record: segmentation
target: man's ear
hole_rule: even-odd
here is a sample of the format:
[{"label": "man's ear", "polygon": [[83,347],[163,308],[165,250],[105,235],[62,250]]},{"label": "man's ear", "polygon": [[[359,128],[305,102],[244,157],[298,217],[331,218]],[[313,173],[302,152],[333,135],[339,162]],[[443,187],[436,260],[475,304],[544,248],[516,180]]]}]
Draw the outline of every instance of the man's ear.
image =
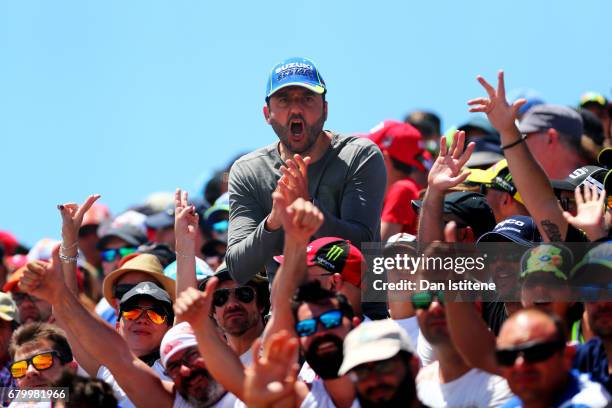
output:
[{"label": "man's ear", "polygon": [[336,292],[339,292],[343,287],[343,283],[344,285],[343,279],[340,273],[334,273],[332,276],[333,287]]},{"label": "man's ear", "polygon": [[549,128],[546,133],[547,135],[548,144],[558,143],[559,135],[555,128]]},{"label": "man's ear", "polygon": [[265,120],[269,125],[270,123],[270,114],[269,109],[267,104],[263,106],[263,112]]},{"label": "man's ear", "polygon": [[324,101],[323,110],[323,117],[324,121],[326,121],[328,117],[328,105],[327,101]]}]

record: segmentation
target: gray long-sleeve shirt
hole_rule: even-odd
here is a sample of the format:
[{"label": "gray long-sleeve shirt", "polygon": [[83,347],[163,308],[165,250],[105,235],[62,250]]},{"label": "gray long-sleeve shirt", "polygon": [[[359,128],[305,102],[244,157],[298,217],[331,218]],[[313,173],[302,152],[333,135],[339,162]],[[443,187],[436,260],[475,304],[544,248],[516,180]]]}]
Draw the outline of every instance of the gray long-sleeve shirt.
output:
[{"label": "gray long-sleeve shirt", "polygon": [[[312,239],[334,235],[349,240],[358,247],[364,242],[380,241],[380,219],[386,185],[386,171],[382,155],[377,146],[366,138],[333,134],[331,145],[321,159],[309,166],[308,171],[309,191],[317,207],[324,213],[325,221]],[[267,231],[263,225],[272,208],[272,194],[281,175],[279,169],[283,162],[278,151],[278,142],[241,157],[231,168],[229,180],[230,218],[226,261],[232,277],[238,282],[243,284],[265,267],[271,281],[278,266],[272,257],[281,254],[283,249],[283,230]]]}]

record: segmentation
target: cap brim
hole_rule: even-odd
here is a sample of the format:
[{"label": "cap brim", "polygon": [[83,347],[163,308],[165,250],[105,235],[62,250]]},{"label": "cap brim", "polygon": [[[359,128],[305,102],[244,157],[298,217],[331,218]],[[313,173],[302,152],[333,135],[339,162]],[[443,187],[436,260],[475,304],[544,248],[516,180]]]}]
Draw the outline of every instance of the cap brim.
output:
[{"label": "cap brim", "polygon": [[534,247],[535,243],[525,239],[503,232],[498,232],[492,231],[484,234],[477,240],[476,244],[482,243],[501,242],[506,242],[510,241],[521,245],[529,247]]},{"label": "cap brim", "polygon": [[337,375],[342,376],[344,375],[354,368],[362,364],[390,359],[401,351],[401,348],[397,339],[383,339],[376,341],[376,344],[366,343],[345,353],[344,360]]},{"label": "cap brim", "polygon": [[109,304],[113,305],[113,286],[118,279],[125,274],[131,272],[141,272],[150,275],[152,279],[160,283],[171,299],[174,303],[176,296],[176,284],[175,280],[159,273],[154,273],[139,269],[124,269],[120,268],[107,275],[103,281],[103,295]]},{"label": "cap brim", "polygon": [[302,87],[308,89],[317,94],[325,94],[325,88],[317,84],[312,84],[304,82],[289,82],[291,83],[286,83],[271,90],[267,96],[268,98],[278,91],[284,88],[292,86],[297,86]]}]

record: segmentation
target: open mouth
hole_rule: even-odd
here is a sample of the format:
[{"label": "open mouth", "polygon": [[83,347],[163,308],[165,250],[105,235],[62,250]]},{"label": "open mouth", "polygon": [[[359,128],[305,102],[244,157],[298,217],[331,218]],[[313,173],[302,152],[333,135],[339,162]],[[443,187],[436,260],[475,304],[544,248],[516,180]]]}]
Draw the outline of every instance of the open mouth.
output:
[{"label": "open mouth", "polygon": [[303,133],[304,127],[302,122],[300,121],[292,121],[290,125],[291,133],[295,135],[300,135]]}]

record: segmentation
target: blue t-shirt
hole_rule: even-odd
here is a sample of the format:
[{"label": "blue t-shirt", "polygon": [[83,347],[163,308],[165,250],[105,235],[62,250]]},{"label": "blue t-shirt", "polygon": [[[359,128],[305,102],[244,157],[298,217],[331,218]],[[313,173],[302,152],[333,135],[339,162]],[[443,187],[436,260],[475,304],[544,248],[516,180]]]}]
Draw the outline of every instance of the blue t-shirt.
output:
[{"label": "blue t-shirt", "polygon": [[[605,408],[611,400],[610,396],[602,385],[596,382],[590,381],[588,374],[582,374],[572,369],[570,372],[570,379],[562,395],[557,399],[552,407],[557,408]],[[503,408],[518,408],[523,406],[522,402],[516,395],[501,407]]]},{"label": "blue t-shirt", "polygon": [[608,392],[612,393],[612,384],[608,368],[608,362],[606,352],[604,348],[603,343],[599,337],[594,337],[587,342],[577,346],[575,358],[573,364],[573,368],[580,372],[590,374],[590,379],[601,384],[606,388]]}]

